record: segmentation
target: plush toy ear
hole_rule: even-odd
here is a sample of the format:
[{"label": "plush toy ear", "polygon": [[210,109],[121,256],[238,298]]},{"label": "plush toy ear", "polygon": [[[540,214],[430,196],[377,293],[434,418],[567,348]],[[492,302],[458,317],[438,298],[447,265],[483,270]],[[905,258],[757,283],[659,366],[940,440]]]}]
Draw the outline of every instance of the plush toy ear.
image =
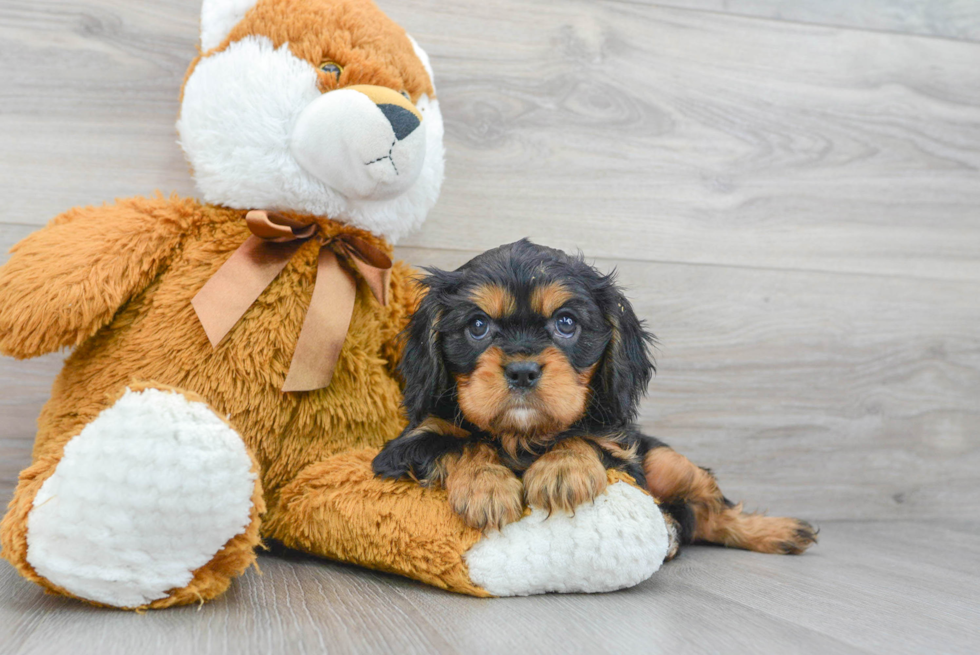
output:
[{"label": "plush toy ear", "polygon": [[605,424],[631,423],[637,415],[639,401],[656,369],[648,348],[654,341],[654,336],[645,330],[628,300],[612,283],[612,276],[608,277],[610,285],[607,289],[607,300],[603,303],[606,319],[612,328],[612,336],[593,378],[593,396],[590,412],[596,419]]},{"label": "plush toy ear", "polygon": [[429,270],[430,274],[418,283],[428,290],[403,332],[404,346],[399,369],[405,385],[403,402],[411,427],[429,417],[451,389],[451,380],[443,359],[438,328],[444,306],[442,299],[452,274],[436,270]]},{"label": "plush toy ear", "polygon": [[221,44],[234,27],[257,2],[257,0],[203,0],[201,15],[201,51],[205,52]]}]

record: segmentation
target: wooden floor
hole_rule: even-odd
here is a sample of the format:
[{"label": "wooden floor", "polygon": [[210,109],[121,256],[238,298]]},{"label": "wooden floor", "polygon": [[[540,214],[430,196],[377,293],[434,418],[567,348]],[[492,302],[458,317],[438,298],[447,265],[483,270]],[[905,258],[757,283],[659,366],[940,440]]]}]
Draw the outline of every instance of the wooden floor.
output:
[{"label": "wooden floor", "polygon": [[[695,547],[636,589],[605,595],[483,600],[454,596],[412,582],[287,553],[267,555],[217,603],[139,616],[91,608],[47,596],[0,565],[0,653],[300,652],[777,652],[977,653],[980,645],[980,5],[972,0],[381,0],[381,5],[430,51],[446,121],[447,178],[441,200],[422,231],[399,247],[400,256],[415,264],[457,265],[484,248],[526,236],[557,247],[581,249],[605,271],[617,266],[636,306],[660,337],[659,370],[641,415],[645,427],[718,474],[728,495],[754,507],[804,517],[821,525],[821,543],[799,559]],[[196,46],[198,0],[0,0],[0,250],[70,206],[160,190],[195,193],[173,130],[179,85]],[[63,356],[24,362],[0,360],[0,502],[6,502],[29,455],[35,420]]]}]

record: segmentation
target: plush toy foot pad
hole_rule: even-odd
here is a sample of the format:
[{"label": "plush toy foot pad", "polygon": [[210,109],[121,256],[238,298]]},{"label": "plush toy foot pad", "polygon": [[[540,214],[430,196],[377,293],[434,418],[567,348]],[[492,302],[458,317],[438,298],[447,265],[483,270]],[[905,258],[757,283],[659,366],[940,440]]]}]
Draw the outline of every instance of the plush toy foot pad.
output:
[{"label": "plush toy foot pad", "polygon": [[500,531],[489,534],[466,553],[465,558],[472,581],[496,596],[521,596],[550,592],[606,592],[633,586],[652,576],[662,565],[671,541],[663,517],[653,498],[626,482],[615,482],[592,503],[577,507],[574,516],[556,513],[549,517],[544,509],[535,509],[519,522],[509,524]]},{"label": "plush toy foot pad", "polygon": [[27,560],[40,576],[81,598],[118,607],[140,607],[191,583],[195,570],[205,566],[228,541],[248,528],[257,475],[241,437],[202,402],[191,402],[179,393],[151,389],[128,391],[68,443],[53,475],[45,481],[35,498],[28,519]]}]

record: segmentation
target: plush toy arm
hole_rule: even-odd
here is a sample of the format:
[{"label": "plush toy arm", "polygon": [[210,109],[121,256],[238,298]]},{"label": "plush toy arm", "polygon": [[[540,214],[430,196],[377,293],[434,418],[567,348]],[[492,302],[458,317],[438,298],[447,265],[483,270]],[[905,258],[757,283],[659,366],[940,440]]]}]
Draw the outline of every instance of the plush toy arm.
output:
[{"label": "plush toy arm", "polygon": [[168,260],[186,225],[190,208],[178,200],[135,198],[100,207],[75,208],[55,218],[45,227],[24,239],[11,249],[12,257],[0,270],[0,352],[20,358],[34,357],[67,346],[78,345],[110,321],[119,308],[151,282]]}]

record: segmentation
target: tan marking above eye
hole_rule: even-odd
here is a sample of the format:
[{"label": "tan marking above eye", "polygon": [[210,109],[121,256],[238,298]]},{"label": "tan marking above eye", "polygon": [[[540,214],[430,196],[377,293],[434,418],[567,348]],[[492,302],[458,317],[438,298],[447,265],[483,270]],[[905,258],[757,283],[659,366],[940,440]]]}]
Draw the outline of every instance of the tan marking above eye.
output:
[{"label": "tan marking above eye", "polygon": [[574,294],[563,285],[557,282],[551,282],[537,287],[532,291],[531,298],[531,309],[544,317],[549,318],[566,303],[574,297]]},{"label": "tan marking above eye", "polygon": [[507,290],[497,284],[487,284],[476,287],[468,293],[469,300],[475,304],[491,318],[498,319],[511,315],[516,311],[516,301],[513,295]]}]

